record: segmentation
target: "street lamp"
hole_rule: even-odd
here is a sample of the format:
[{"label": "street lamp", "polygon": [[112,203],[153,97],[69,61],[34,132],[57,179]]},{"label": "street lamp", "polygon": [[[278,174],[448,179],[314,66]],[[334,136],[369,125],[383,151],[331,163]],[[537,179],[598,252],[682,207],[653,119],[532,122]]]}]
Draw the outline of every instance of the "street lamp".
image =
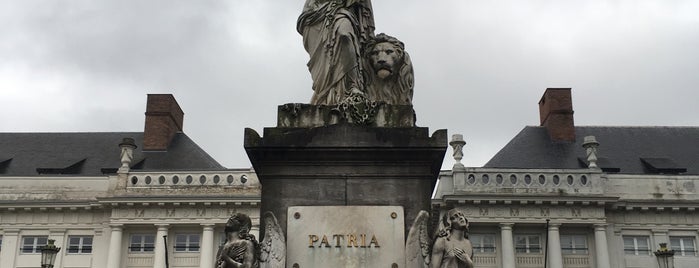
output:
[{"label": "street lamp", "polygon": [[41,267],[44,268],[53,268],[56,257],[61,248],[55,246],[54,244],[55,240],[51,239],[49,239],[47,245],[42,247],[41,250]]},{"label": "street lamp", "polygon": [[656,255],[658,263],[660,268],[674,268],[674,257],[675,251],[673,250],[669,250],[667,247],[667,243],[660,243],[660,248],[655,252],[653,253]]}]

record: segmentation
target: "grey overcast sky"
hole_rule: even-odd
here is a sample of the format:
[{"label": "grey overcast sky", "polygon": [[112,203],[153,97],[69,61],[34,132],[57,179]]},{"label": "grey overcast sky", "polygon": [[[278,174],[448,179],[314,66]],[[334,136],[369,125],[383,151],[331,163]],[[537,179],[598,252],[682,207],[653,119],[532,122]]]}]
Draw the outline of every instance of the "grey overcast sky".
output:
[{"label": "grey overcast sky", "polygon": [[[244,127],[258,130],[276,125],[276,105],[295,102],[308,102],[312,94],[310,77],[306,65],[308,58],[295,27],[304,0],[0,0],[0,132],[90,132],[143,130],[146,93],[173,93],[185,112],[184,131],[223,165],[234,168],[251,166],[242,146]],[[414,103],[419,126],[464,134],[466,141],[464,163],[468,166],[481,166],[526,125],[538,125],[538,101],[546,87],[572,87],[576,125],[635,125],[699,126],[699,1],[661,0],[568,1],[490,0],[373,0],[377,33],[384,32],[403,40],[413,61],[416,81]],[[443,168],[450,168],[453,163],[450,149]]]}]

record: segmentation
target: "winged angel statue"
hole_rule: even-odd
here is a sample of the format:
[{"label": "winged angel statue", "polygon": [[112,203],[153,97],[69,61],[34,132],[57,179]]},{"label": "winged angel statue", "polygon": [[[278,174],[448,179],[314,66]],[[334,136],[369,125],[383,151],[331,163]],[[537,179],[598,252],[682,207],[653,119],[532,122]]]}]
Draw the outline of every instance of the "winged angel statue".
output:
[{"label": "winged angel statue", "polygon": [[406,267],[417,268],[473,268],[474,266],[472,259],[473,253],[473,248],[471,243],[468,239],[468,221],[464,216],[462,212],[456,209],[452,209],[447,212],[440,222],[441,227],[435,239],[431,239],[428,232],[429,214],[425,211],[420,211],[413,224],[410,230],[407,238],[405,251],[406,257]]},{"label": "winged angel statue", "polygon": [[276,218],[273,213],[268,211],[263,214],[263,223],[265,236],[261,243],[261,252],[260,256],[261,268],[284,268],[286,259],[286,243],[284,234]]},{"label": "winged angel statue", "polygon": [[237,213],[230,217],[225,227],[226,242],[218,251],[216,264],[215,268],[281,268],[285,267],[286,242],[282,231],[275,216],[270,211],[263,214],[263,220],[265,231],[265,236],[260,244],[253,235],[249,233],[252,223],[250,217],[245,214]]}]

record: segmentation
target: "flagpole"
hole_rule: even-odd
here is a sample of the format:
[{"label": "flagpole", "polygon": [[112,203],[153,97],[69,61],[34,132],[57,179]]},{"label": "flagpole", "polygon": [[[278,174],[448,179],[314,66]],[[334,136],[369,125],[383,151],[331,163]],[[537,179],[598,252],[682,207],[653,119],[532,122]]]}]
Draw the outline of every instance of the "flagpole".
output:
[{"label": "flagpole", "polygon": [[544,268],[546,268],[548,263],[548,258],[547,260],[548,255],[548,251],[549,245],[548,237],[549,225],[550,219],[546,219],[546,233],[545,237],[546,237],[545,243],[546,243],[545,249],[544,262]]},{"label": "flagpole", "polygon": [[169,268],[168,254],[167,239],[167,235],[164,235],[163,238],[164,243],[165,247],[165,267],[168,268]]}]

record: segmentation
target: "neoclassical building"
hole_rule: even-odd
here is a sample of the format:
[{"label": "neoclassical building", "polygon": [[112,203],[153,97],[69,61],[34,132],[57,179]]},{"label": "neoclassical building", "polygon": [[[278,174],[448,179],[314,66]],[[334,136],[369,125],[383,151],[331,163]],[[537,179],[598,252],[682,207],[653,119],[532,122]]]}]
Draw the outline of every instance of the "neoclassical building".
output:
[{"label": "neoclassical building", "polygon": [[233,212],[242,212],[252,216],[255,226],[259,225],[259,198],[260,186],[254,171],[250,169],[227,169],[214,160],[183,132],[183,113],[173,95],[148,95],[144,132],[72,133],[0,133],[0,268],[40,267],[40,248],[51,238],[61,250],[56,261],[56,268],[82,268],[165,267],[166,260],[170,267],[213,267],[216,250],[223,240],[223,225]]},{"label": "neoclassical building", "polygon": [[[453,207],[462,210],[471,222],[470,238],[475,247],[474,259],[478,267],[527,268],[542,267],[557,268],[587,268],[658,267],[653,251],[663,242],[676,251],[675,265],[681,268],[697,267],[699,260],[696,250],[699,233],[699,185],[699,127],[624,127],[574,126],[570,89],[548,89],[539,102],[541,125],[526,127],[482,168],[464,167],[460,162],[463,140],[453,139],[456,162],[453,169],[441,172],[433,204],[433,215],[442,214]],[[55,268],[99,268],[166,267],[213,267],[216,250],[223,240],[223,225],[233,212],[242,212],[252,216],[254,225],[259,227],[260,184],[253,169],[227,169],[214,160],[183,132],[183,113],[173,95],[148,95],[144,132],[70,133],[0,133],[0,268],[39,267],[40,249],[51,238],[61,249]]]},{"label": "neoclassical building", "polygon": [[537,126],[527,126],[482,168],[468,168],[459,163],[463,142],[457,138],[452,143],[457,161],[452,170],[442,172],[433,203],[435,213],[444,214],[448,209],[455,208],[462,210],[470,221],[470,238],[475,247],[474,260],[478,267],[526,268],[541,267],[558,268],[586,268],[659,267],[654,253],[662,242],[675,251],[675,267],[686,268],[699,267],[699,257],[696,250],[699,236],[699,195],[697,187],[699,180],[699,127],[628,127],[574,126],[570,89],[547,89],[539,103],[541,124]]}]

